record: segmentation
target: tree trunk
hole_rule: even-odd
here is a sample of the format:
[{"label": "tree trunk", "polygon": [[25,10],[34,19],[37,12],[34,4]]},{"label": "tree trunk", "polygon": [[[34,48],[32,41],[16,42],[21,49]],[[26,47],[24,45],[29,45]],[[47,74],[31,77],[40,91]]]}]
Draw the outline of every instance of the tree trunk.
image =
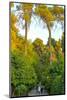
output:
[{"label": "tree trunk", "polygon": [[27,55],[27,21],[25,21],[25,55]]},{"label": "tree trunk", "polygon": [[14,88],[12,95],[13,98],[15,95],[15,90]]},{"label": "tree trunk", "polygon": [[48,26],[49,36],[49,47],[51,50],[51,31],[49,27]]},{"label": "tree trunk", "polygon": [[49,43],[50,55],[50,65],[52,62],[51,58],[52,58],[51,46],[51,32],[50,25],[48,23],[47,25],[49,33],[49,39],[48,43]]}]

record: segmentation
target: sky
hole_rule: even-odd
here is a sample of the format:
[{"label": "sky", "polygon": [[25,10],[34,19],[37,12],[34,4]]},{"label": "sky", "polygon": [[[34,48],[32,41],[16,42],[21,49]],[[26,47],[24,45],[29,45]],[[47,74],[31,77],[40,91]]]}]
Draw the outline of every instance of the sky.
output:
[{"label": "sky", "polygon": [[[38,20],[39,21],[38,19],[35,20],[32,16],[31,21],[31,23],[29,28],[28,31],[28,38],[27,36],[28,40],[31,40],[32,42],[37,38],[38,38],[42,39],[44,44],[47,44],[48,39],[49,35],[48,30],[45,26],[44,28],[41,22],[39,24]],[[61,39],[63,31],[64,31],[62,28],[61,24],[59,23],[55,22],[54,26],[51,30],[51,37],[58,41],[60,39]],[[17,25],[17,26],[19,29],[19,35],[20,33],[23,37],[25,34],[25,30],[23,29]],[[15,3],[13,10],[16,10],[16,7],[17,3]]]}]

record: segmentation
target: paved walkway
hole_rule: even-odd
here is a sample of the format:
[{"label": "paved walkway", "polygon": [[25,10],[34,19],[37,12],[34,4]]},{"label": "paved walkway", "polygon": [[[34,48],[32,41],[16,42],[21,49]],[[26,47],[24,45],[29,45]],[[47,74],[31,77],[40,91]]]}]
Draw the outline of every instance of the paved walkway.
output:
[{"label": "paved walkway", "polygon": [[28,94],[28,96],[37,96],[46,95],[44,96],[48,95],[47,91],[43,88],[42,87],[42,91],[39,92],[37,88],[35,86]]}]

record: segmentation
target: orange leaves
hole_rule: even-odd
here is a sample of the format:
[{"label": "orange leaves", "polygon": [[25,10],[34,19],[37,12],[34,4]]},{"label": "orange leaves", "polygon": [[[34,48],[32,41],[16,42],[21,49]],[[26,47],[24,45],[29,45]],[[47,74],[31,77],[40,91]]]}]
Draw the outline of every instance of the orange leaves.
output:
[{"label": "orange leaves", "polygon": [[52,45],[50,49],[48,46],[48,52],[55,52],[54,47]]},{"label": "orange leaves", "polygon": [[49,60],[50,61],[57,61],[56,52],[54,47],[52,45],[50,49],[48,46],[47,51],[48,52],[50,53]]},{"label": "orange leaves", "polygon": [[50,61],[57,61],[57,60],[56,56],[53,52],[50,57]]}]

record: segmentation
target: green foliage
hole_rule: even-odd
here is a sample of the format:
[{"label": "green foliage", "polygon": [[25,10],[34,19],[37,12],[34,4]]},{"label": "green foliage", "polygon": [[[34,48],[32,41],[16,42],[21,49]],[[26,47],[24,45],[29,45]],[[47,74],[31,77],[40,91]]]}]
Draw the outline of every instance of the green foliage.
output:
[{"label": "green foliage", "polygon": [[[48,92],[49,95],[54,94],[64,94],[64,36],[62,36],[62,40],[56,41],[50,37],[49,37],[47,45],[44,45],[42,40],[38,38],[32,43],[30,43],[32,42],[27,40],[27,28],[29,23],[30,23],[32,15],[33,4],[21,4],[21,6],[23,13],[22,17],[26,22],[26,27],[25,25],[26,33],[26,38],[25,38],[18,34],[18,30],[15,25],[17,21],[17,18],[12,12],[10,17],[11,19],[11,51],[10,49],[11,55],[10,54],[11,63],[11,67],[10,71],[11,79],[11,84],[12,96],[27,96],[29,91],[39,84],[39,83],[43,84],[45,88]],[[41,18],[47,26],[49,33],[50,36],[51,34],[51,29],[50,29],[53,24],[53,20],[54,21],[58,18],[56,18],[58,15],[60,20],[60,14],[61,16],[64,12],[64,9],[61,8],[56,6],[49,9],[50,8],[45,5],[35,5],[35,14]],[[26,46],[26,50],[27,52],[25,56],[25,44]],[[49,49],[48,45],[50,41],[50,47]],[[50,65],[50,58],[52,62],[51,63]],[[50,55],[51,52],[51,57]],[[13,7],[13,4],[12,5]]]},{"label": "green foliage", "polygon": [[[49,94],[63,94],[64,92],[64,57],[62,53],[62,50],[61,52],[59,48],[58,54],[57,51],[54,51],[57,60],[53,60],[51,65],[49,62],[49,56],[50,58],[49,51],[49,50],[47,46],[48,45],[43,45],[43,43],[40,39],[36,39],[33,43],[33,46],[29,41],[27,42],[28,48],[28,53],[29,54],[25,55],[23,53],[16,51],[15,50],[11,52],[11,78],[12,90],[12,94],[13,92],[12,96],[23,96],[28,95],[28,92],[35,86],[40,82],[42,83],[47,90]],[[61,48],[61,46],[58,47]],[[57,46],[59,45],[58,43]],[[54,47],[53,48],[54,50]]]},{"label": "green foliage", "polygon": [[21,93],[19,94],[20,96],[22,91],[22,96],[24,91],[25,91],[25,94],[28,90],[29,92],[29,89],[36,85],[37,81],[37,77],[33,67],[33,61],[32,59],[29,63],[29,61],[28,57],[27,57],[23,55],[18,54],[18,52],[12,52],[11,57],[11,66],[12,64],[11,71],[11,83],[14,87],[15,90],[14,95],[15,96],[17,96],[16,92],[17,94],[17,92]]},{"label": "green foliage", "polygon": [[[56,44],[56,43],[55,39],[51,38],[51,43],[54,48]],[[47,45],[49,45],[49,38],[48,41]]]},{"label": "green foliage", "polygon": [[45,46],[43,43],[44,42],[40,39],[38,38],[33,42],[34,50],[36,51],[39,56],[43,53]]},{"label": "green foliage", "polygon": [[56,77],[52,83],[51,88],[51,92],[50,90],[51,93],[49,94],[64,94],[64,78],[60,75],[56,76]]},{"label": "green foliage", "polygon": [[26,94],[27,90],[27,86],[23,85],[25,84],[19,84],[21,85],[17,86],[15,92],[17,96],[22,96],[23,95],[24,96]]},{"label": "green foliage", "polygon": [[[51,94],[63,94],[64,92],[64,60],[62,59],[64,59],[62,55],[60,54],[59,53],[57,57],[58,61],[57,62],[53,62],[50,66],[50,64],[46,67],[45,68],[42,73],[42,79],[43,83],[48,91],[50,95]],[[61,58],[61,59],[60,60],[60,58]]]},{"label": "green foliage", "polygon": [[[37,62],[37,66],[34,66],[36,73],[37,73],[38,81],[42,82],[42,73],[45,68],[46,67],[47,67],[49,59],[49,50],[47,53],[47,49],[49,49],[44,45],[42,40],[37,38],[33,43],[35,52],[37,53],[39,58]],[[42,83],[41,82],[41,84],[42,84]]]}]

